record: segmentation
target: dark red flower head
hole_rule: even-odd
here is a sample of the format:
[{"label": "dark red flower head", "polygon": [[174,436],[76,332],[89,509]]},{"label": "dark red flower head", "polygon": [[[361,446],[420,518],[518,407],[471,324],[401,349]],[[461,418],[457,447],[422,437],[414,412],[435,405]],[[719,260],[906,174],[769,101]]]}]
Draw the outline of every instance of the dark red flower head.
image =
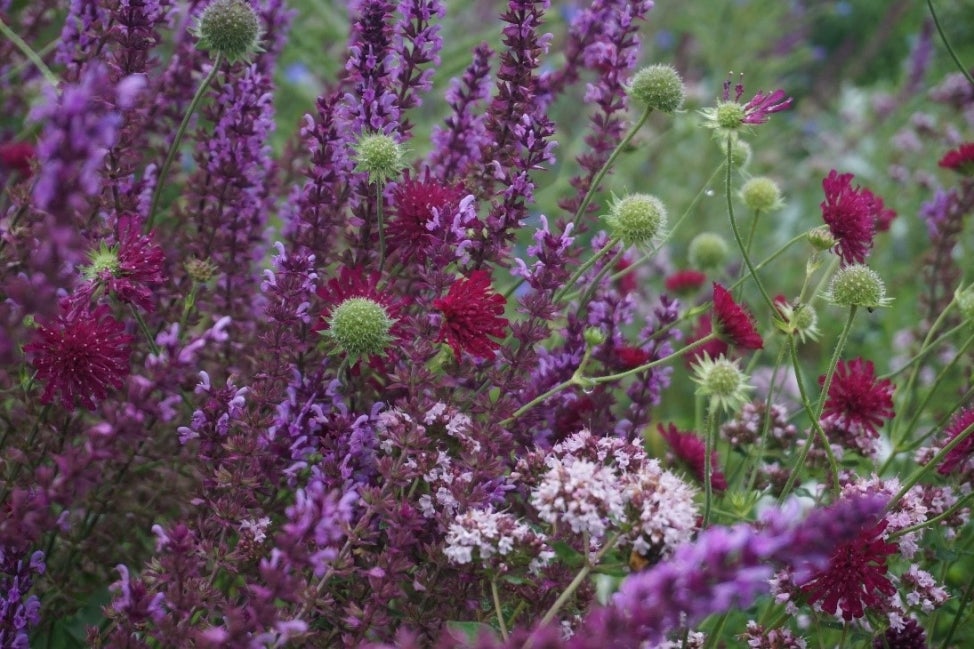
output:
[{"label": "dark red flower head", "polygon": [[669,291],[678,295],[690,295],[694,293],[703,285],[706,280],[706,275],[702,272],[695,270],[682,270],[674,273],[667,277],[665,281],[665,288]]},{"label": "dark red flower head", "polygon": [[390,318],[397,321],[390,331],[393,336],[401,338],[402,332],[399,327],[400,311],[407,304],[405,300],[397,299],[378,289],[379,273],[373,273],[365,274],[360,266],[351,268],[343,266],[340,271],[338,277],[329,280],[318,288],[316,294],[324,301],[324,308],[321,317],[314,327],[315,331],[326,329],[328,325],[328,319],[334,308],[351,298],[367,298],[382,306]]},{"label": "dark red flower head", "polygon": [[[873,437],[878,436],[877,428],[894,416],[892,396],[894,387],[889,379],[876,381],[873,362],[857,358],[849,362],[839,361],[832,379],[823,412],[822,422],[848,431],[858,429],[866,431]],[[819,385],[824,384],[824,375],[819,378]]]},{"label": "dark red flower head", "polygon": [[[639,283],[634,269],[620,276],[617,281],[617,286],[620,293],[624,296],[634,292],[638,289]],[[616,263],[614,267],[615,273],[621,273],[633,267],[633,262],[626,257],[622,257]]]},{"label": "dark red flower head", "polygon": [[[658,427],[659,433],[667,443],[678,460],[687,467],[698,481],[702,483],[705,477],[705,468],[706,446],[704,440],[690,432],[683,432],[677,429],[675,425],[671,423],[665,427],[660,423]],[[711,488],[718,493],[727,489],[726,479],[719,467],[719,459],[716,451],[712,451],[711,458]]]},{"label": "dark red flower head", "polygon": [[818,573],[800,587],[807,595],[809,605],[821,601],[821,609],[833,615],[840,608],[845,621],[863,617],[865,608],[882,609],[885,602],[881,595],[888,597],[895,593],[896,589],[887,577],[887,557],[899,551],[897,544],[884,542],[883,534],[888,524],[888,520],[884,519],[878,523],[862,530],[856,538],[840,545],[833,553],[827,569]]},{"label": "dark red flower head", "polygon": [[35,156],[35,150],[32,144],[25,142],[7,142],[0,145],[0,167],[11,169],[18,172],[22,178],[28,178],[32,175],[31,170],[31,161]]},{"label": "dark red flower head", "polygon": [[[947,453],[937,471],[943,475],[947,475],[959,466],[965,463],[974,451],[974,433],[969,433],[967,437]],[[945,445],[961,434],[969,427],[974,425],[974,406],[957,412],[952,418],[945,431]]]},{"label": "dark red flower head", "polygon": [[104,399],[111,388],[119,389],[130,370],[130,361],[132,336],[126,334],[124,325],[111,316],[109,309],[105,304],[90,311],[86,302],[65,299],[60,302],[58,316],[51,322],[40,324],[31,343],[23,348],[32,355],[32,363],[37,371],[37,378],[46,385],[40,401],[49,404],[58,393],[62,407],[73,410],[76,401],[88,409],[94,409],[98,401]]},{"label": "dark red flower head", "polygon": [[836,250],[844,264],[864,263],[872,247],[874,234],[878,225],[887,227],[895,213],[889,214],[892,210],[885,210],[882,200],[867,190],[851,185],[853,174],[839,174],[834,168],[822,182],[826,200],[820,204],[824,221],[837,242]]},{"label": "dark red flower head", "polygon": [[447,295],[434,301],[432,306],[441,312],[443,320],[437,341],[445,341],[452,347],[458,361],[463,350],[478,358],[491,358],[500,345],[490,337],[504,338],[508,320],[503,317],[506,301],[503,296],[494,292],[491,286],[489,271],[477,270],[472,272],[468,278],[458,280],[451,286]]},{"label": "dark red flower head", "polygon": [[940,167],[953,170],[960,174],[969,176],[974,174],[974,142],[963,144],[956,148],[949,151],[942,157],[938,163]]},{"label": "dark red flower head", "polygon": [[452,218],[464,193],[461,185],[448,186],[431,177],[428,168],[423,178],[411,178],[407,170],[404,180],[397,185],[393,192],[392,198],[394,218],[389,223],[387,229],[389,236],[390,251],[402,249],[408,256],[417,255],[423,258],[428,248],[437,237],[442,238],[446,232],[434,232],[429,226],[435,210],[443,220]]},{"label": "dark red flower head", "polygon": [[153,287],[164,282],[163,269],[165,258],[162,248],[153,242],[152,234],[143,234],[141,218],[133,214],[124,214],[118,218],[116,244],[110,248],[103,246],[101,250],[94,253],[89,284],[80,291],[93,292],[99,285],[123,303],[133,304],[150,313],[153,309]]},{"label": "dark red flower head", "polygon": [[735,302],[730,292],[720,284],[713,282],[713,300],[714,304],[713,323],[713,328],[721,339],[730,344],[746,349],[754,350],[763,348],[763,341],[755,326],[753,318],[749,312]]},{"label": "dark red flower head", "polygon": [[618,365],[624,370],[634,369],[649,362],[651,357],[650,353],[638,347],[624,346],[618,346],[613,349]]}]

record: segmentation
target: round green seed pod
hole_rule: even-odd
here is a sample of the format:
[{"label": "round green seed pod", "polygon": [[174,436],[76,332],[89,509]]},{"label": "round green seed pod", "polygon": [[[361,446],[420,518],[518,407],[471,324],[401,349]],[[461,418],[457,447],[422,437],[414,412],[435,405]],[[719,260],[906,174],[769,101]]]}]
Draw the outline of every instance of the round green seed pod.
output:
[{"label": "round green seed pod", "polygon": [[214,51],[222,55],[231,62],[246,59],[260,50],[259,42],[261,34],[261,27],[259,17],[250,3],[245,0],[216,0],[206,7],[201,15],[196,31],[199,41],[197,47],[203,50]]},{"label": "round green seed pod", "polygon": [[741,187],[740,196],[745,206],[756,212],[767,212],[778,209],[783,205],[780,188],[772,179],[765,177],[755,177],[750,179]]},{"label": "round green seed pod", "polygon": [[368,298],[362,297],[353,297],[343,301],[335,308],[328,319],[329,328],[325,334],[330,336],[345,353],[354,358],[379,354],[388,347],[392,339],[390,331],[395,322],[382,305]]},{"label": "round green seed pod", "polygon": [[720,235],[712,232],[702,232],[692,239],[688,247],[688,259],[692,267],[701,270],[710,270],[722,267],[726,262],[730,253],[728,242]]},{"label": "round green seed pod", "polygon": [[627,92],[636,102],[649,108],[663,112],[670,113],[680,109],[685,99],[686,91],[684,83],[678,72],[671,65],[657,64],[640,69],[634,76],[627,87]]},{"label": "round green seed pod", "polygon": [[619,238],[626,245],[640,246],[648,244],[663,232],[667,222],[667,211],[662,202],[654,196],[647,194],[631,194],[614,201],[605,220],[613,235]]},{"label": "round green seed pod", "polygon": [[870,309],[888,305],[890,301],[886,296],[886,288],[878,273],[862,264],[853,264],[839,269],[833,277],[830,285],[829,298],[834,304],[850,307],[864,307]]}]

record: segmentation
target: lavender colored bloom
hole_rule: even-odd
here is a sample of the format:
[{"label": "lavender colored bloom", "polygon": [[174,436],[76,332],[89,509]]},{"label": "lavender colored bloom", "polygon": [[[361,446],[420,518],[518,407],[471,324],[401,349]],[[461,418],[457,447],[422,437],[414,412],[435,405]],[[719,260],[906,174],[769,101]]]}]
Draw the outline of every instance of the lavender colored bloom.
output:
[{"label": "lavender colored bloom", "polygon": [[100,63],[87,68],[77,84],[64,86],[58,95],[54,89],[48,89],[46,100],[31,113],[30,120],[42,124],[43,129],[36,151],[39,164],[39,172],[33,195],[35,206],[54,215],[57,223],[66,223],[71,210],[79,209],[84,205],[85,197],[97,194],[100,190],[102,180],[100,174],[107,151],[114,144],[122,118],[120,111],[129,108],[145,81],[139,77],[129,77],[116,84],[111,83],[107,67]]},{"label": "lavender colored bloom", "polygon": [[110,19],[109,10],[104,6],[90,0],[71,0],[55,53],[54,58],[58,64],[65,67],[67,78],[74,80],[78,78],[85,65],[95,54],[98,49]]},{"label": "lavender colored bloom", "polygon": [[876,520],[885,503],[885,498],[844,499],[830,508],[816,510],[803,519],[794,501],[783,509],[765,511],[756,527],[742,523],[731,527],[713,527],[703,531],[695,541],[679,547],[670,559],[648,570],[629,577],[616,594],[608,611],[595,611],[577,634],[589,638],[601,637],[609,647],[621,636],[634,641],[659,642],[668,631],[683,625],[693,626],[707,616],[736,608],[747,608],[759,596],[770,592],[769,579],[777,566],[787,566],[798,572],[798,582],[827,565],[831,553],[837,545],[857,535],[864,525]]},{"label": "lavender colored bloom", "polygon": [[294,568],[303,564],[311,567],[316,576],[322,576],[330,563],[337,557],[339,544],[346,535],[354,513],[354,507],[359,500],[358,494],[353,491],[340,492],[328,489],[320,476],[314,476],[306,487],[296,491],[293,504],[286,509],[286,519],[276,540],[276,548],[271,555],[270,564],[290,562]]},{"label": "lavender colored bloom", "polygon": [[[428,92],[432,86],[434,67],[421,68],[431,63],[438,68],[440,61],[439,53],[443,45],[439,25],[431,24],[433,17],[442,18],[445,14],[445,6],[441,0],[400,0],[398,11],[402,18],[396,25],[392,37],[392,50],[398,53],[400,61],[397,78],[398,94],[398,106],[401,112],[420,105],[421,99],[416,92]],[[408,133],[411,129],[408,119],[403,118],[399,133]]]},{"label": "lavender colored bloom", "polygon": [[36,550],[28,557],[21,557],[16,548],[0,545],[0,646],[27,649],[29,645],[29,630],[40,622],[40,599],[35,595],[26,595],[32,588],[34,576],[45,573],[44,553]]}]

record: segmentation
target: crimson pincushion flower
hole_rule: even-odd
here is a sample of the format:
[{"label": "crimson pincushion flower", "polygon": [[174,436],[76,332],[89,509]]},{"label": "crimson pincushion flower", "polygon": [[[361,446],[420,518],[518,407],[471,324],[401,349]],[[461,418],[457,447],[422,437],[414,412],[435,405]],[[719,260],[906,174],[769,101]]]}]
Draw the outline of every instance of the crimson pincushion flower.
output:
[{"label": "crimson pincushion flower", "polygon": [[[892,396],[894,387],[891,381],[887,379],[876,381],[873,362],[858,358],[848,362],[839,361],[828,390],[828,396],[824,406],[822,422],[848,430],[859,429],[867,431],[874,437],[878,435],[877,427],[881,426],[894,415]],[[819,378],[819,385],[824,384],[824,375]]]},{"label": "crimson pincushion flower", "polygon": [[165,281],[162,273],[165,256],[160,246],[154,243],[151,235],[141,234],[141,218],[132,214],[125,214],[119,217],[117,225],[117,244],[111,247],[103,245],[91,255],[91,263],[84,273],[91,283],[89,287],[92,291],[100,285],[122,302],[135,305],[147,311],[153,311],[152,287]]},{"label": "crimson pincushion flower", "polygon": [[[665,428],[662,424],[658,425],[659,433],[667,443],[678,460],[689,468],[695,478],[702,483],[705,477],[705,469],[706,447],[705,442],[693,433],[680,431],[674,424],[670,423]],[[719,468],[718,454],[714,450],[711,454],[711,486],[714,491],[719,492],[726,490],[727,486],[726,478]]]},{"label": "crimson pincushion flower", "polygon": [[[685,363],[689,367],[697,361],[705,356],[712,358],[716,358],[722,355],[726,355],[729,350],[729,345],[724,341],[720,339],[713,339],[697,347],[685,355]],[[713,330],[712,318],[703,313],[698,319],[696,328],[690,337],[687,341],[688,346],[710,335]]]},{"label": "crimson pincushion flower", "polygon": [[940,167],[953,170],[964,175],[970,175],[974,174],[974,142],[963,144],[949,151],[942,157],[938,163]]},{"label": "crimson pincushion flower", "polygon": [[484,270],[476,270],[467,278],[459,280],[450,287],[447,295],[434,301],[432,306],[442,313],[442,323],[437,342],[445,341],[451,346],[458,361],[463,350],[478,358],[490,358],[500,345],[490,337],[504,338],[508,320],[503,317],[506,300],[502,295],[493,292],[490,282],[490,273]]},{"label": "crimson pincushion flower", "polygon": [[756,329],[753,317],[741,306],[736,303],[728,290],[718,283],[713,282],[713,301],[714,305],[713,322],[713,328],[721,339],[729,343],[745,349],[755,350],[763,348],[763,341]]},{"label": "crimson pincushion flower", "polygon": [[360,267],[349,268],[342,266],[338,278],[333,278],[317,289],[316,293],[326,304],[315,330],[332,339],[353,363],[360,357],[380,354],[397,338],[403,337],[399,322],[400,310],[404,303],[378,289],[379,273],[371,273],[366,275]]},{"label": "crimson pincushion flower", "polygon": [[681,295],[692,295],[703,285],[706,280],[706,275],[702,272],[696,270],[688,269],[675,272],[667,277],[665,281],[665,288],[669,291]]},{"label": "crimson pincushion flower", "polygon": [[831,556],[828,567],[815,575],[800,587],[806,593],[808,603],[813,604],[821,600],[821,608],[832,615],[840,608],[845,621],[864,616],[864,608],[883,608],[884,601],[879,595],[892,596],[897,590],[887,577],[887,557],[898,552],[898,544],[886,542],[882,536],[889,522],[884,519],[876,524],[862,530],[856,538],[840,545]]},{"label": "crimson pincushion flower", "polygon": [[[974,433],[969,433],[967,437],[946,454],[937,471],[942,475],[947,475],[967,460],[974,450]],[[945,430],[945,445],[961,434],[969,427],[974,425],[974,408],[966,408],[955,414]]]},{"label": "crimson pincushion flower", "polygon": [[23,348],[32,356],[32,363],[37,371],[37,378],[46,385],[40,401],[49,404],[58,394],[62,407],[73,410],[76,401],[88,409],[94,409],[97,402],[107,396],[110,388],[118,389],[122,386],[124,378],[129,374],[132,336],[126,334],[124,325],[111,316],[109,308],[102,304],[91,311],[86,304],[65,299],[60,302],[58,315],[53,321],[39,324],[33,341]]},{"label": "crimson pincushion flower", "polygon": [[882,226],[886,221],[885,217],[876,211],[883,209],[882,202],[869,191],[859,187],[852,188],[853,173],[839,174],[834,168],[822,182],[825,198],[821,205],[823,219],[831,233],[837,241],[836,250],[844,264],[859,263],[864,262],[873,244],[873,237],[878,223]]},{"label": "crimson pincushion flower", "polygon": [[33,145],[27,142],[7,142],[0,145],[0,169],[7,168],[18,172],[22,179],[28,178],[32,175],[31,170],[31,161],[35,156],[35,150]]},{"label": "crimson pincushion flower", "polygon": [[435,211],[442,217],[451,218],[445,213],[455,211],[463,195],[462,187],[458,185],[448,186],[431,177],[429,169],[427,169],[423,178],[412,178],[407,170],[404,180],[397,185],[392,194],[395,217],[387,226],[390,237],[390,250],[405,249],[408,254],[418,254],[422,256],[436,234],[427,227]]}]

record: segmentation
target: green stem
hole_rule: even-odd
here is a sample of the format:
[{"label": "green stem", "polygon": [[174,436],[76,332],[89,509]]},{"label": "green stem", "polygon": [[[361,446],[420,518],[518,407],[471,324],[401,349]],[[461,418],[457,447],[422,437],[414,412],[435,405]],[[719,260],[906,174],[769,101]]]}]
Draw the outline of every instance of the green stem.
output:
[{"label": "green stem", "polygon": [[892,511],[905,494],[936,466],[956,447],[969,437],[974,431],[974,422],[965,428],[941,449],[931,460],[921,467],[911,476],[905,481],[898,492],[890,501],[886,508],[887,511]]},{"label": "green stem", "polygon": [[383,269],[385,261],[385,240],[384,221],[382,184],[377,182],[376,185],[376,199],[377,223],[379,238],[379,257],[380,255],[379,272],[381,273]]},{"label": "green stem", "polygon": [[159,352],[159,349],[143,317],[134,306],[130,305],[130,310],[139,327],[146,339],[152,353],[154,355],[158,356]]},{"label": "green stem", "polygon": [[611,237],[604,246],[590,258],[580,265],[562,287],[558,289],[553,298],[552,302],[557,304],[567,291],[572,288],[585,271],[591,268],[599,258],[611,250],[619,241],[619,237]]},{"label": "green stem", "polygon": [[179,148],[182,139],[187,129],[191,118],[200,103],[205,92],[216,76],[223,61],[223,54],[218,52],[210,70],[199,86],[186,112],[167,153],[166,157],[158,175],[150,204],[149,213],[144,227],[147,231],[152,228],[162,191],[170,168]]},{"label": "green stem", "polygon": [[728,136],[727,143],[726,171],[725,180],[725,194],[728,212],[734,236],[750,274],[771,311],[776,311],[773,301],[762,284],[748,253],[747,247],[741,236],[734,212],[732,196],[732,183],[731,179],[732,161],[732,147],[731,138]]},{"label": "green stem", "polygon": [[957,605],[957,613],[954,618],[951,626],[947,633],[941,646],[942,649],[946,649],[951,646],[952,639],[958,628],[962,618],[968,614],[969,610],[967,603],[971,600],[974,593],[974,577],[973,575]]},{"label": "green stem", "polygon": [[[588,575],[598,564],[605,554],[614,547],[620,536],[619,531],[610,537],[592,560],[587,559],[585,564],[579,571],[574,578],[548,610],[538,623],[538,628],[542,628],[552,621],[559,611],[570,598]],[[584,552],[588,554],[587,543]]]},{"label": "green stem", "polygon": [[957,67],[970,83],[974,86],[974,79],[968,70],[959,59],[946,36],[933,5],[932,0],[927,0],[927,5],[932,18],[937,29],[940,37],[952,59]]},{"label": "green stem", "polygon": [[717,334],[712,332],[706,336],[689,344],[677,351],[663,358],[655,360],[640,366],[623,372],[599,377],[594,377],[587,379],[595,384],[611,382],[625,378],[653,368],[683,356],[687,353],[708,343],[717,338]]},{"label": "green stem", "polygon": [[47,82],[56,90],[58,89],[59,80],[47,66],[36,52],[0,19],[0,33],[13,43],[39,71]]},{"label": "green stem", "polygon": [[[924,341],[922,349],[907,361],[907,362],[897,369],[878,376],[877,380],[891,379],[923,360],[928,356],[942,344],[960,331],[966,330],[969,326],[969,322],[962,322],[941,335],[935,340],[928,345]],[[908,384],[913,382],[913,378],[908,378]]]},{"label": "green stem", "polygon": [[821,391],[815,414],[815,421],[820,420],[835,371],[842,352],[847,342],[851,330],[851,326],[857,311],[857,306],[851,306],[848,317],[841,332],[830,362]]},{"label": "green stem", "polygon": [[502,639],[506,642],[508,639],[508,633],[503,614],[497,586],[496,579],[492,577],[490,581],[491,592],[499,627],[500,632]]},{"label": "green stem", "polygon": [[622,259],[626,251],[626,248],[620,248],[616,255],[604,265],[589,284],[585,291],[580,297],[578,305],[578,310],[580,311],[585,308],[594,295],[597,288],[607,273],[616,266],[618,262]]},{"label": "green stem", "polygon": [[760,455],[754,456],[754,464],[750,469],[749,476],[746,482],[747,486],[746,492],[753,491],[759,472],[764,452],[767,445],[771,427],[771,408],[773,404],[774,394],[774,388],[778,371],[784,362],[784,355],[789,346],[781,346],[779,350],[777,358],[773,367],[768,393],[767,399],[765,403],[765,410],[761,430],[761,438],[756,448]]},{"label": "green stem", "polygon": [[707,528],[710,522],[713,498],[712,479],[713,472],[712,457],[715,441],[717,434],[717,418],[714,413],[718,406],[712,398],[708,408],[708,423],[705,441],[704,476],[704,490],[705,500],[701,528]]},{"label": "green stem", "polygon": [[646,108],[640,117],[620,141],[612,152],[609,157],[597,173],[582,200],[571,222],[575,226],[577,226],[599,188],[604,177],[622,151],[629,143],[640,128],[644,125],[652,111],[652,108]]}]

